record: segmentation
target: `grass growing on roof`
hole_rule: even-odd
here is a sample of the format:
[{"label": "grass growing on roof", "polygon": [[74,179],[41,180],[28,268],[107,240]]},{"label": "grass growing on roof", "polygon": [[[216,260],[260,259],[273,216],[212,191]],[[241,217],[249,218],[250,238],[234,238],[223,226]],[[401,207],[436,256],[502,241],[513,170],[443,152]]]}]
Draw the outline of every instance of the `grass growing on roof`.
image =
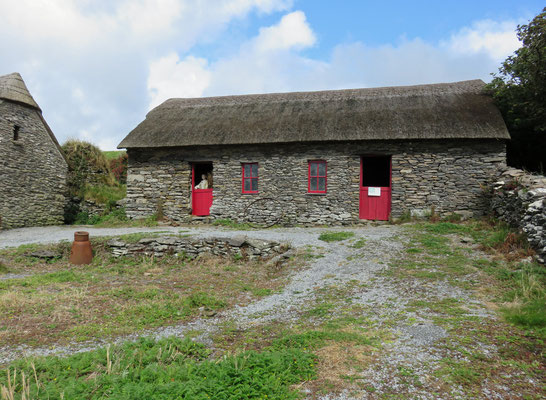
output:
[{"label": "grass growing on roof", "polygon": [[[202,345],[189,340],[172,337],[159,340],[145,339],[75,355],[66,358],[46,357],[19,361],[0,373],[0,384],[7,395],[27,392],[27,398],[46,399],[55,398],[120,399],[213,399],[217,400],[240,399],[270,399],[287,400],[301,398],[292,385],[315,377],[315,357],[309,352],[296,348],[268,349],[261,352],[248,351],[235,355],[226,356],[219,360],[207,360],[211,352]],[[15,390],[8,389],[8,373],[11,383],[15,382]],[[23,385],[23,373],[26,378]],[[19,374],[14,378],[16,370]]]},{"label": "grass growing on roof", "polygon": [[348,239],[354,236],[354,232],[340,231],[338,232],[325,232],[320,234],[319,239],[320,240],[328,242],[341,241]]}]

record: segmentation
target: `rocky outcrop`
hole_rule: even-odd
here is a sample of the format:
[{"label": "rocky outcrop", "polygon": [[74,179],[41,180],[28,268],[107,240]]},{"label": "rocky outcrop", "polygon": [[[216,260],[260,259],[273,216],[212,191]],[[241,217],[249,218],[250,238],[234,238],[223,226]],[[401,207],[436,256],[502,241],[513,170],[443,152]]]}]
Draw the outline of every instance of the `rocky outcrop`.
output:
[{"label": "rocky outcrop", "polygon": [[267,259],[284,253],[291,247],[287,244],[283,244],[273,241],[269,241],[258,239],[254,239],[243,236],[231,238],[199,238],[172,236],[143,238],[135,243],[129,243],[125,241],[117,239],[112,239],[106,243],[110,248],[114,256],[132,256],[143,255],[159,257],[167,255],[183,255],[190,258],[193,258],[203,253],[208,253],[221,256],[232,256],[253,259]]},{"label": "rocky outcrop", "polygon": [[526,235],[531,246],[536,250],[538,261],[544,264],[546,261],[546,177],[529,174],[524,171],[515,169],[511,169],[506,171],[501,175],[501,179],[494,184],[491,206],[497,217],[513,226],[522,230]]}]

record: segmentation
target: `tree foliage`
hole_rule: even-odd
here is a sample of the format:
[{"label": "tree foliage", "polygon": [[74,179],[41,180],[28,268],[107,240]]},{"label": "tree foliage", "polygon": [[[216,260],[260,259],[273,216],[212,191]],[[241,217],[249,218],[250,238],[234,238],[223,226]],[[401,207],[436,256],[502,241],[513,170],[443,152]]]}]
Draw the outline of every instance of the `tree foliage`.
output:
[{"label": "tree foliage", "polygon": [[508,164],[518,167],[525,167],[531,170],[543,172],[546,165],[546,104],[546,7],[528,25],[518,25],[517,36],[523,45],[504,61],[489,86],[497,105],[502,113],[512,137],[512,141],[508,147]]}]

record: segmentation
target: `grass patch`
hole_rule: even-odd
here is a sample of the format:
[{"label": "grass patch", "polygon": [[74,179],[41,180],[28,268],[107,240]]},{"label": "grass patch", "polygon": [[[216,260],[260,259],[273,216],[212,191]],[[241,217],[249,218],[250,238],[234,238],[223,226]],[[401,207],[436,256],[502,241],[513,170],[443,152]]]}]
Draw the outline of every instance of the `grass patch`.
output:
[{"label": "grass patch", "polygon": [[236,230],[249,230],[253,228],[248,224],[244,223],[238,223],[230,219],[217,219],[213,221],[212,225],[215,226],[220,226],[231,229]]},{"label": "grass patch", "polygon": [[318,239],[324,241],[328,242],[341,241],[348,239],[354,236],[354,232],[341,231],[339,232],[327,232],[321,233]]},{"label": "grass patch", "polygon": [[103,154],[106,159],[109,160],[117,159],[118,158],[125,153],[127,152],[123,150],[120,151],[102,151]]},{"label": "grass patch", "polygon": [[114,209],[106,214],[102,215],[89,216],[89,214],[85,212],[80,212],[76,217],[75,224],[88,225],[94,225],[98,227],[142,227],[140,226],[151,227],[158,226],[158,220],[155,214],[143,219],[134,219],[130,220],[126,215],[125,208]]},{"label": "grass patch", "polygon": [[[95,254],[92,264],[85,266],[74,266],[68,263],[70,244],[26,247],[0,251],[0,257],[10,265],[10,272],[27,275],[23,278],[0,281],[0,341],[8,345],[44,345],[75,340],[79,341],[130,334],[146,329],[175,324],[200,316],[209,317],[214,311],[237,304],[243,305],[257,298],[272,294],[286,282],[286,272],[301,261],[297,257],[281,269],[266,266],[262,261],[234,260],[212,255],[189,260],[183,257],[167,256],[162,258],[148,257],[112,257],[105,244],[109,238],[94,238],[92,244]],[[27,253],[38,249],[55,250],[61,257],[50,262],[45,262],[28,258]],[[132,238],[140,240],[138,234]]]},{"label": "grass patch", "polygon": [[[63,358],[49,357],[26,360],[15,363],[7,370],[0,372],[0,384],[7,393],[17,394],[26,393],[26,398],[47,399],[53,398],[122,399],[241,399],[296,399],[300,397],[292,385],[315,377],[315,357],[308,352],[296,348],[270,349],[259,353],[251,351],[225,357],[219,360],[207,360],[210,353],[202,344],[193,343],[190,339],[166,338],[157,341],[146,339]],[[8,373],[15,389],[8,389]],[[23,374],[26,378],[24,385],[22,381]],[[14,380],[15,370],[18,374]]]},{"label": "grass patch", "polygon": [[366,240],[363,238],[361,238],[358,240],[350,246],[351,248],[360,249],[364,247],[366,243]]},{"label": "grass patch", "polygon": [[122,184],[116,184],[114,185],[97,185],[93,186],[87,185],[85,187],[84,197],[86,200],[90,200],[100,204],[109,204],[114,203],[126,197],[126,185]]},{"label": "grass patch", "polygon": [[1,261],[0,262],[0,275],[9,273],[10,271],[6,265]]}]

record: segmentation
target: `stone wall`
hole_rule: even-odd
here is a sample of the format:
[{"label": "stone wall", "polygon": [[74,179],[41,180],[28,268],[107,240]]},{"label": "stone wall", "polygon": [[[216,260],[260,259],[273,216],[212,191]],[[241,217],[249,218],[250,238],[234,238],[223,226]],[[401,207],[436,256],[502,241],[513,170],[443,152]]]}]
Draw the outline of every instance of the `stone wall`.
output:
[{"label": "stone wall", "polygon": [[[65,204],[66,186],[68,167],[58,148],[53,141],[45,127],[38,111],[34,108],[9,101],[0,100],[0,227],[4,228],[56,224],[63,224],[63,209]],[[18,139],[14,140],[14,126],[19,126]]]},{"label": "stone wall", "polygon": [[546,263],[546,177],[529,174],[521,170],[511,169],[506,171],[502,174],[500,179],[494,186],[491,206],[496,216],[513,226],[519,228],[525,233],[530,244],[537,252],[538,261],[542,263]]},{"label": "stone wall", "polygon": [[[174,221],[191,222],[191,162],[208,161],[213,162],[214,198],[210,218],[227,218],[244,223],[244,209],[253,201],[260,198],[273,198],[277,201],[264,206],[264,211],[274,215],[284,214],[283,224],[347,224],[359,221],[360,158],[366,154],[383,154],[392,156],[392,217],[399,217],[407,212],[429,210],[433,207],[440,215],[460,210],[482,215],[489,207],[482,189],[496,179],[500,169],[505,167],[505,141],[490,140],[424,141],[375,141],[348,143],[207,147],[168,149],[129,149],[127,212],[131,218],[141,218],[156,213],[159,207],[165,216]],[[326,160],[328,171],[327,194],[308,194],[308,160]],[[259,162],[259,194],[242,194],[241,162]]]},{"label": "stone wall", "polygon": [[281,244],[277,242],[249,238],[245,236],[230,238],[199,238],[167,236],[161,237],[153,237],[140,239],[137,243],[130,243],[117,239],[112,239],[106,243],[110,248],[114,257],[143,255],[159,257],[167,255],[183,255],[192,258],[203,253],[208,253],[223,256],[238,256],[243,258],[254,259],[260,258],[265,259],[284,253],[291,247],[287,244]]}]

